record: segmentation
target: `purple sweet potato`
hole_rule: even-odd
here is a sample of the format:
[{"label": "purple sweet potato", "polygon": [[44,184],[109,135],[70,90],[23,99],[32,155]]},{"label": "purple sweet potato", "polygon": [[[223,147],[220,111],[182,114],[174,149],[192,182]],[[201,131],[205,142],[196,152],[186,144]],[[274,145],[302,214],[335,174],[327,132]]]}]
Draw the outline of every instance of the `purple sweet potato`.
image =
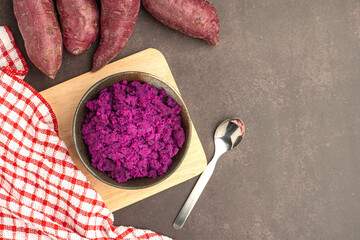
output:
[{"label": "purple sweet potato", "polygon": [[203,39],[213,46],[217,45],[219,41],[219,35],[220,25],[216,9],[212,4],[205,0],[142,0],[142,4],[146,10],[158,20],[167,26],[190,36]]},{"label": "purple sweet potato", "polygon": [[61,65],[62,59],[62,38],[59,26],[55,12],[52,0],[13,0],[13,7],[20,31],[24,40],[27,53],[30,59],[38,69],[51,78],[54,79],[57,72]]},{"label": "purple sweet potato", "polygon": [[104,66],[116,56],[123,48],[127,42],[132,32],[135,25],[139,10],[140,6],[140,0],[101,0],[101,7],[100,28],[101,38],[99,46],[93,58],[93,66],[92,70],[93,72],[98,70]]},{"label": "purple sweet potato", "polygon": [[98,35],[99,29],[99,12],[96,4],[94,0],[56,0],[57,8],[59,13],[62,33],[65,48],[71,53],[75,55],[79,55],[91,46],[91,45],[96,39]]}]

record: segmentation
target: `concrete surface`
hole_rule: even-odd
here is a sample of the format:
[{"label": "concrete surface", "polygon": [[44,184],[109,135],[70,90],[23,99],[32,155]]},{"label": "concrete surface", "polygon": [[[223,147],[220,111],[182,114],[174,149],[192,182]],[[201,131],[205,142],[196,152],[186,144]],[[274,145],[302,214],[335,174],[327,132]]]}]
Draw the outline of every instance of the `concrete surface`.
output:
[{"label": "concrete surface", "polygon": [[[233,116],[240,116],[246,124],[246,136],[239,147],[223,156],[218,165],[213,177],[183,229],[179,231],[172,229],[172,223],[195,182],[193,179],[119,211],[115,212],[115,223],[149,229],[179,239],[359,239],[360,233],[360,41],[360,2],[356,0],[280,0],[258,1],[231,0],[227,1],[213,0],[213,4],[218,10],[221,23],[220,43],[216,48],[167,28],[142,9],[132,36],[116,60],[149,47],[158,48],[167,59],[192,117],[209,160],[214,150],[212,139],[214,129],[223,119]],[[65,52],[62,66],[55,80],[50,80],[40,73],[27,58],[30,68],[26,81],[40,91],[89,70],[96,45],[77,58]],[[16,42],[24,54],[25,50],[12,10],[11,0],[1,0],[0,5],[0,25],[7,24],[15,36]]]}]

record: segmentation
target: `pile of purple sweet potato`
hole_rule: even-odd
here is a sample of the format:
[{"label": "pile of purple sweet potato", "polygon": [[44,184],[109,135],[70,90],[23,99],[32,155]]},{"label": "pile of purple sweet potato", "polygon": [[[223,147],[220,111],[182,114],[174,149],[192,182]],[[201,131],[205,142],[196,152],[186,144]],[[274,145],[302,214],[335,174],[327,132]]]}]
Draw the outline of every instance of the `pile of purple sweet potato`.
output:
[{"label": "pile of purple sweet potato", "polygon": [[141,1],[144,8],[148,11],[158,20],[169,27],[191,36],[203,39],[213,46],[219,42],[219,31],[220,25],[216,9],[207,0],[101,0],[101,6],[100,11],[94,0],[56,0],[56,6],[61,24],[60,28],[57,18],[54,5],[52,0],[13,0],[14,11],[20,31],[24,40],[27,53],[34,65],[50,78],[54,78],[61,65],[63,46],[72,54],[79,55],[92,45],[97,37],[100,29],[101,40],[93,59],[92,71],[96,71],[102,68],[115,57],[123,48],[131,35],[137,19]]}]

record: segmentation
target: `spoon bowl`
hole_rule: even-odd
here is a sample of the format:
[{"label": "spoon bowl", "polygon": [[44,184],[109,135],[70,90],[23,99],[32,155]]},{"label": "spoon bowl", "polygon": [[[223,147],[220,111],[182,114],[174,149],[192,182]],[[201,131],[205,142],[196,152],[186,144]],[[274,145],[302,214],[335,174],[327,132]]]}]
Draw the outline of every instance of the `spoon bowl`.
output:
[{"label": "spoon bowl", "polygon": [[216,151],[220,151],[224,153],[232,149],[238,145],[241,141],[243,137],[245,132],[245,128],[244,124],[241,120],[237,118],[232,118],[234,119],[228,119],[222,122],[218,127],[215,132],[214,137]]}]

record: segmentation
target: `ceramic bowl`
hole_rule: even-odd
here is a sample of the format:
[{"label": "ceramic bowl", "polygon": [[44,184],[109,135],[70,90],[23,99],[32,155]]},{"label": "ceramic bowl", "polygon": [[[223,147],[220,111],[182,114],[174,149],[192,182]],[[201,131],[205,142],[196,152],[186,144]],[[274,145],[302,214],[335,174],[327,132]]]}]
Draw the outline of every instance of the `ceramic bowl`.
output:
[{"label": "ceramic bowl", "polygon": [[[123,72],[109,76],[99,81],[95,84],[84,94],[79,103],[75,112],[72,129],[73,139],[76,151],[80,159],[90,173],[103,182],[111,186],[124,189],[139,189],[149,187],[159,183],[173,174],[181,164],[187,153],[190,144],[191,136],[191,122],[187,108],[180,95],[176,90],[163,80],[156,76],[142,72]],[[182,126],[184,130],[186,139],[182,147],[177,154],[172,158],[173,162],[169,167],[166,173],[155,178],[134,178],[122,183],[119,183],[106,174],[91,166],[91,158],[87,146],[83,140],[81,130],[85,116],[89,110],[85,107],[85,103],[98,97],[100,90],[107,88],[116,83],[122,80],[126,80],[129,82],[136,80],[142,83],[147,83],[159,89],[163,88],[167,93],[171,97],[182,107],[182,111],[180,112],[182,119]]]}]

